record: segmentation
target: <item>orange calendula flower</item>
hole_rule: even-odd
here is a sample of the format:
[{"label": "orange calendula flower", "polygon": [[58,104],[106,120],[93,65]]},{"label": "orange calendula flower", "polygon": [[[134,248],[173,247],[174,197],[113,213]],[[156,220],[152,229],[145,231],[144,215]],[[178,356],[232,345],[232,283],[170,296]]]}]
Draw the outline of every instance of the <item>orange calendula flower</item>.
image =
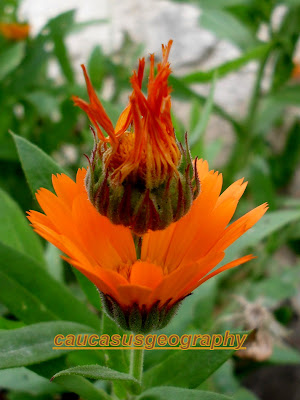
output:
[{"label": "orange calendula flower", "polygon": [[30,26],[29,24],[23,23],[24,24],[18,23],[0,23],[0,33],[5,37],[10,40],[16,40],[16,41],[25,39],[29,36]]},{"label": "orange calendula flower", "polygon": [[168,59],[172,41],[166,46],[162,46],[162,62],[157,65],[156,75],[154,54],[150,55],[150,71],[148,83],[148,94],[146,98],[141,90],[145,65],[145,59],[139,60],[138,70],[133,73],[131,80],[133,91],[129,99],[129,103],[120,116],[115,127],[110,120],[96,94],[84,66],[82,66],[86,82],[89,99],[89,103],[77,97],[73,97],[74,103],[85,111],[96,130],[95,139],[95,146],[90,159],[90,165],[86,179],[86,185],[90,201],[102,215],[107,216],[113,223],[127,226],[138,235],[146,233],[149,229],[154,230],[164,229],[187,213],[199,192],[199,182],[186,142],[185,149],[176,140],[171,118],[171,105],[170,88],[167,81],[171,71]]},{"label": "orange calendula flower", "polygon": [[213,269],[223,260],[225,250],[260,219],[268,209],[266,204],[261,205],[228,226],[246,186],[242,179],[237,181],[221,194],[222,182],[222,174],[209,170],[207,161],[200,160],[195,164],[201,184],[201,192],[194,201],[188,214],[164,230],[150,231],[143,236],[140,250],[137,254],[131,230],[123,226],[112,224],[109,219],[101,215],[89,201],[84,183],[87,172],[83,169],[78,170],[76,183],[64,174],[53,176],[53,185],[56,195],[45,189],[40,189],[36,196],[39,203],[45,214],[30,210],[28,217],[37,233],[52,243],[66,254],[65,259],[92,281],[102,294],[107,313],[124,328],[137,332],[147,332],[153,329],[159,329],[166,325],[182,300],[204,282],[223,271],[240,265],[252,259],[253,255],[245,255],[217,269]]}]

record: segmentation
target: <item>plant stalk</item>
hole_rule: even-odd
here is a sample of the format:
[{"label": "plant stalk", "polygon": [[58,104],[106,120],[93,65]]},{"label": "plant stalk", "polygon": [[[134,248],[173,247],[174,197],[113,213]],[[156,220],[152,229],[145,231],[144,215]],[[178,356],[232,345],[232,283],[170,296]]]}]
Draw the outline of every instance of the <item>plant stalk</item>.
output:
[{"label": "plant stalk", "polygon": [[143,370],[144,354],[144,349],[132,349],[131,351],[130,364],[130,374],[135,378],[141,383],[142,381]]}]

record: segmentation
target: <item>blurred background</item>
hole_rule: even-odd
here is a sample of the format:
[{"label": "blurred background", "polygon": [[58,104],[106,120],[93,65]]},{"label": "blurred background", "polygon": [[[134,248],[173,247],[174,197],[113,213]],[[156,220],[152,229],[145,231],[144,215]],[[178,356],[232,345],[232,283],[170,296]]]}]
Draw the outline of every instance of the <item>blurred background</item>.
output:
[{"label": "blurred background", "polygon": [[[80,63],[87,66],[92,81],[113,123],[125,106],[130,92],[129,78],[139,58],[154,52],[159,60],[162,44],[174,39],[170,58],[173,74],[169,81],[172,87],[173,121],[177,138],[181,141],[187,131],[193,156],[208,159],[211,168],[223,171],[225,186],[243,176],[250,182],[235,218],[267,200],[271,208],[264,219],[227,254],[230,258],[249,248],[258,256],[257,260],[208,282],[184,304],[181,314],[168,328],[170,332],[205,331],[221,331],[230,328],[253,329],[247,350],[226,363],[201,387],[227,394],[241,400],[300,400],[300,394],[300,82],[300,0],[192,0],[188,1],[132,0],[49,0],[45,2],[34,0],[0,0],[0,172],[1,204],[13,204],[23,211],[38,207],[27,184],[10,130],[39,147],[72,175],[78,167],[88,164],[82,154],[91,152],[93,143],[88,121],[79,108],[75,108],[70,99],[73,94],[87,98]],[[59,260],[58,253],[52,246],[44,245],[49,274],[66,285],[81,299],[83,294],[69,267]],[[0,399],[48,399],[38,385],[29,390],[13,381],[6,369],[0,372]],[[15,328],[6,321],[23,324],[22,317],[0,292],[0,329]],[[8,236],[15,234],[15,227],[5,206],[0,212],[0,240],[8,244]],[[147,355],[146,365],[158,360],[161,354]]]}]

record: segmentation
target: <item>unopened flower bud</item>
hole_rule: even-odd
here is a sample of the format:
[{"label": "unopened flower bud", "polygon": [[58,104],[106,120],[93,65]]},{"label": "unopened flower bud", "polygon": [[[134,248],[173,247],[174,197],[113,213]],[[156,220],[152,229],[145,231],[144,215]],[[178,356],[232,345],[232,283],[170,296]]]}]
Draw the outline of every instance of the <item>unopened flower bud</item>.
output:
[{"label": "unopened flower bud", "polygon": [[[186,138],[184,148],[176,139],[170,113],[171,107],[170,89],[166,81],[171,72],[168,57],[172,42],[170,41],[167,47],[163,47],[163,60],[157,67],[157,74],[154,73],[154,55],[150,55],[150,72],[147,99],[143,94],[141,89],[145,63],[144,59],[140,60],[138,71],[133,73],[131,80],[133,91],[130,97],[129,104],[123,112],[114,128],[103,108],[93,88],[86,71],[83,66],[90,102],[89,104],[78,98],[74,98],[74,102],[86,112],[98,132],[94,134],[95,140],[95,145],[89,161],[90,166],[86,178],[86,186],[90,201],[101,214],[109,218],[111,222],[129,227],[136,235],[143,235],[149,230],[162,230],[185,215],[189,210],[193,201],[199,193],[200,186],[195,167],[191,159]],[[106,132],[108,136],[104,136],[102,129]]]}]

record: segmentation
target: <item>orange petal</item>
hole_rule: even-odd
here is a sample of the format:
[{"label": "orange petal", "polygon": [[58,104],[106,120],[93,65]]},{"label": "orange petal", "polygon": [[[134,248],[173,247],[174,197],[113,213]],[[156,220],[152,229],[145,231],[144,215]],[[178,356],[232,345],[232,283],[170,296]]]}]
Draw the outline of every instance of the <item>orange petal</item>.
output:
[{"label": "orange petal", "polygon": [[89,279],[102,293],[107,294],[111,296],[116,299],[119,297],[116,288],[116,284],[120,285],[126,282],[125,278],[118,274],[113,271],[108,271],[104,269],[99,267],[94,269],[95,268],[87,268],[87,266],[79,263],[75,260],[66,257],[62,257],[77,269]]},{"label": "orange petal", "polygon": [[129,307],[133,305],[133,304],[137,304],[141,307],[143,305],[144,305],[148,308],[153,304],[149,301],[149,297],[152,291],[149,288],[143,287],[136,285],[122,285],[117,287],[118,294],[118,298],[115,299],[120,303],[118,304],[120,304],[125,307]]},{"label": "orange petal", "polygon": [[123,263],[134,262],[136,259],[136,254],[133,240],[129,229],[122,226],[113,225],[107,218],[99,214],[86,197],[86,195],[77,196],[73,204],[72,215],[75,227],[77,228],[81,241],[84,243],[87,250],[94,258],[97,263],[103,266],[109,266],[112,268],[117,268]]},{"label": "orange petal", "polygon": [[249,212],[230,225],[225,231],[224,233],[217,243],[215,247],[216,251],[223,250],[230,246],[230,245],[248,230],[264,215],[268,208],[267,203],[264,203]]},{"label": "orange petal", "polygon": [[189,213],[177,222],[170,243],[165,243],[167,253],[165,259],[165,264],[170,272],[182,262],[184,262],[184,257],[187,253],[191,242],[197,233],[199,227],[203,227],[205,230],[206,225],[210,223],[210,215],[216,203],[220,193],[222,185],[222,178],[221,174],[209,172],[201,182],[202,188],[198,198],[194,201]]},{"label": "orange petal", "polygon": [[123,111],[119,117],[115,127],[115,130],[116,134],[119,134],[125,131],[128,127],[130,123],[132,118],[131,115],[131,105],[129,104]]},{"label": "orange petal", "polygon": [[138,261],[132,266],[130,278],[130,283],[134,285],[141,286],[153,289],[162,281],[163,277],[163,272],[161,267],[156,265],[145,262]]},{"label": "orange petal", "polygon": [[256,257],[250,254],[242,257],[231,262],[214,271],[207,275],[199,281],[199,285],[203,284],[206,281],[217,275],[226,270],[236,267],[245,263],[255,258],[257,258]]},{"label": "orange petal", "polygon": [[58,197],[64,202],[66,206],[71,207],[74,199],[78,191],[75,182],[65,174],[60,174],[56,175],[52,175],[52,181],[53,187]]}]

